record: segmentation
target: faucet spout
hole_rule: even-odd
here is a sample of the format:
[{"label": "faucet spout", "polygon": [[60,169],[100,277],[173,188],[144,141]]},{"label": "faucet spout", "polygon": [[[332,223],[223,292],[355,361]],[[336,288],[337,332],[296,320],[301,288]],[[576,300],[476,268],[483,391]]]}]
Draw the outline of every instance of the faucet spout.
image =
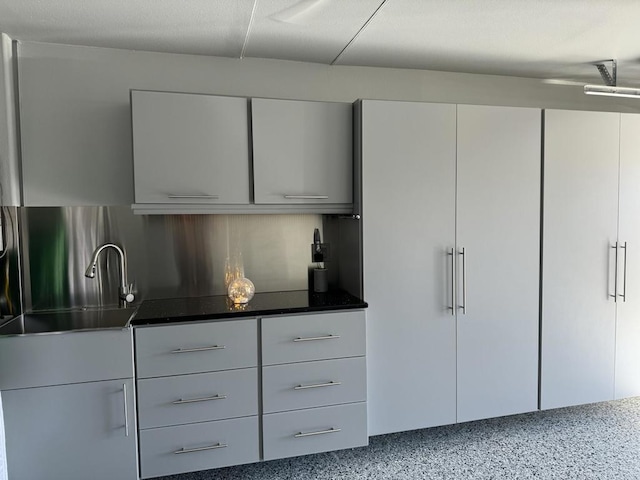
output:
[{"label": "faucet spout", "polygon": [[92,255],[92,257],[89,265],[85,272],[85,276],[89,278],[95,278],[97,266],[98,258],[101,252],[109,248],[113,248],[117,253],[119,257],[120,267],[119,307],[126,307],[128,303],[133,302],[135,298],[132,291],[132,286],[127,283],[127,264],[125,251],[117,245],[113,243],[106,243],[96,248]]}]

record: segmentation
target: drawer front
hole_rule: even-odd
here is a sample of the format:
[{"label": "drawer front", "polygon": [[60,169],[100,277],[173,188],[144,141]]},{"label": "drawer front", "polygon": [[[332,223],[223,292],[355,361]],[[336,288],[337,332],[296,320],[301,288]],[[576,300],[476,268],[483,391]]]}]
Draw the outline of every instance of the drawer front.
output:
[{"label": "drawer front", "polygon": [[362,402],[366,400],[366,361],[364,356],[349,358],[270,366],[263,368],[263,407],[264,413],[270,413],[355,402]]},{"label": "drawer front", "polygon": [[368,445],[366,403],[359,403],[264,415],[263,420],[263,437],[264,459],[268,460],[349,448]]},{"label": "drawer front", "polygon": [[365,315],[363,310],[355,311],[301,315],[282,317],[265,318],[262,322],[262,342],[263,364],[268,365],[328,359],[353,356],[363,356],[365,352],[366,337],[365,332]]},{"label": "drawer front", "polygon": [[116,379],[133,378],[133,351],[131,328],[99,331],[83,331],[60,334],[5,337],[0,338],[0,390],[35,387]]},{"label": "drawer front", "polygon": [[139,445],[140,453],[141,477],[147,478],[222,467],[259,461],[259,441],[258,418],[254,416],[244,418],[153,429],[140,431]]},{"label": "drawer front", "polygon": [[258,411],[258,380],[257,367],[219,372],[178,376],[144,379],[138,381],[138,397],[139,425],[141,429],[257,415]]},{"label": "drawer front", "polygon": [[135,333],[136,343],[136,362],[138,378],[144,378],[216,371],[237,368],[257,367],[257,328],[255,319],[246,320],[161,326],[137,328]]}]

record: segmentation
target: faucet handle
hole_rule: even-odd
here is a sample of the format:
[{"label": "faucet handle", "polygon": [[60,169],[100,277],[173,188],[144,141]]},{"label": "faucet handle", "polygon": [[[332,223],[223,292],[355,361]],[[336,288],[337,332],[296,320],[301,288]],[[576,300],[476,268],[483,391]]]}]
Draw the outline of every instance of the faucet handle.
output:
[{"label": "faucet handle", "polygon": [[122,289],[121,288],[120,297],[121,299],[128,303],[132,303],[135,299],[135,296],[133,292],[134,290],[134,284],[132,283],[127,286]]}]

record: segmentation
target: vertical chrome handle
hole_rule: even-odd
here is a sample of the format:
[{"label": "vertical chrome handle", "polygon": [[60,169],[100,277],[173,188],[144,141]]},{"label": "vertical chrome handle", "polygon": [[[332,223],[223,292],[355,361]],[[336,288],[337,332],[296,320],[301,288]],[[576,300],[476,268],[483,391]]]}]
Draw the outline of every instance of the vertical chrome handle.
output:
[{"label": "vertical chrome handle", "polygon": [[618,242],[616,242],[614,246],[610,246],[612,247],[610,248],[615,250],[615,256],[614,279],[614,292],[613,294],[609,294],[609,296],[614,298],[614,302],[617,302],[618,292]]},{"label": "vertical chrome handle", "polygon": [[462,304],[458,307],[462,309],[462,315],[466,315],[467,301],[467,297],[466,274],[466,252],[464,246],[460,253],[462,260]]},{"label": "vertical chrome handle", "polygon": [[125,432],[125,436],[128,437],[129,435],[129,424],[128,420],[127,401],[127,395],[126,384],[123,384],[123,396],[124,406]]},{"label": "vertical chrome handle", "polygon": [[624,242],[624,246],[619,247],[623,249],[624,249],[624,254],[623,275],[623,293],[618,296],[622,296],[623,302],[626,302],[626,288],[627,266],[627,257],[628,253],[627,246],[627,242]]},{"label": "vertical chrome handle", "polygon": [[452,306],[448,307],[451,311],[452,316],[455,316],[456,312],[456,308],[455,285],[455,252],[453,247],[451,250],[448,254],[451,258],[451,305]]}]

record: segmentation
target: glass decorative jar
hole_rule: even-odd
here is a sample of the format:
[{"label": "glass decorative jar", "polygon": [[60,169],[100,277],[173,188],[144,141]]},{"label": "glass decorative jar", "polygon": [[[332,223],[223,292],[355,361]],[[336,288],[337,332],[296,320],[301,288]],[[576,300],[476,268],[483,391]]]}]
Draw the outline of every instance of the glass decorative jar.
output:
[{"label": "glass decorative jar", "polygon": [[255,286],[249,279],[242,277],[234,280],[229,284],[228,291],[228,296],[234,304],[246,304],[252,299],[255,293]]}]

